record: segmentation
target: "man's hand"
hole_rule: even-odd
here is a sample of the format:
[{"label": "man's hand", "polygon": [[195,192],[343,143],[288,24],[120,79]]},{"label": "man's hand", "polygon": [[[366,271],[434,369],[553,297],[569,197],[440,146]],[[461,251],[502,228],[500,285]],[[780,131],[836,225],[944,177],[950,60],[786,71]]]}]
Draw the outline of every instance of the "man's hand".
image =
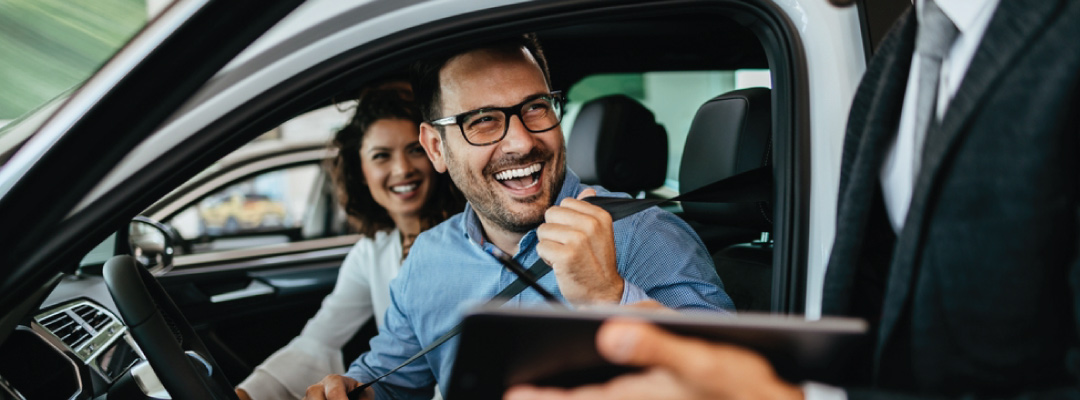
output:
[{"label": "man's hand", "polygon": [[[348,400],[347,394],[361,385],[359,381],[340,375],[329,375],[318,383],[307,388],[304,399],[307,400]],[[371,388],[368,388],[361,394],[360,399],[374,399],[374,393]]]},{"label": "man's hand", "polygon": [[719,399],[783,399],[802,400],[803,396],[801,389],[778,378],[769,362],[756,353],[737,346],[714,344],[670,334],[650,324],[626,319],[614,319],[603,324],[597,335],[597,346],[600,353],[612,363],[645,367],[643,372],[619,377],[603,384],[591,385],[569,390],[526,386],[514,386],[505,395],[503,400],[650,399],[712,400]]},{"label": "man's hand", "polygon": [[560,292],[574,304],[617,303],[621,301],[625,283],[617,271],[612,220],[610,214],[598,207],[579,199],[597,195],[594,189],[586,189],[575,199],[565,198],[560,205],[549,208],[545,215],[546,222],[538,227],[537,234],[539,241],[537,248],[538,255],[549,264],[555,273]]}]

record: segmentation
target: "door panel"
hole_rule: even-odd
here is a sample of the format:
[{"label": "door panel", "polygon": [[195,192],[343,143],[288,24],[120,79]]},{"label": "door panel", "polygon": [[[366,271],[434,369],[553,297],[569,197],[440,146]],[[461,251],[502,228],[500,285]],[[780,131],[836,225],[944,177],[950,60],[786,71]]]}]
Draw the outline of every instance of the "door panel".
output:
[{"label": "door panel", "polygon": [[[158,278],[209,347],[233,384],[241,381],[257,365],[300,333],[305,323],[317,312],[324,297],[333,290],[341,263],[360,236],[351,234],[332,181],[321,165],[334,155],[324,139],[314,139],[308,136],[329,136],[352,116],[348,107],[331,106],[295,117],[229,155],[142,213],[169,226],[178,243],[174,266]],[[370,332],[356,340],[366,346]]]},{"label": "door panel", "polygon": [[214,356],[233,383],[237,383],[249,374],[252,369],[268,356],[299,334],[307,320],[316,313],[324,297],[332,291],[337,278],[338,270],[352,244],[298,254],[284,255],[208,265],[183,265],[159,277],[161,283],[194,327],[207,342]]}]

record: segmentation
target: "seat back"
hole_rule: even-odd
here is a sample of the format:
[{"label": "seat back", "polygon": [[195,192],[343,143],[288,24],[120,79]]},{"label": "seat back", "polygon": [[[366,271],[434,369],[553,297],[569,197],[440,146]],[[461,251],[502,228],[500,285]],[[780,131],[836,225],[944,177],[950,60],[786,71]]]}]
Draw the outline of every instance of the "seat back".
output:
[{"label": "seat back", "polygon": [[[687,192],[740,173],[771,164],[771,101],[770,90],[766,88],[750,88],[727,93],[709,100],[699,108],[688,132],[680,169],[680,192]],[[772,231],[772,212],[770,204],[763,203],[686,203],[682,205],[686,216],[699,221],[714,223],[725,226],[750,228],[762,232]]]},{"label": "seat back", "polygon": [[567,164],[581,179],[583,183],[601,185],[609,190],[629,193],[633,195],[662,186],[666,175],[668,149],[666,129],[656,122],[653,113],[635,100],[624,95],[613,95],[591,100],[582,106],[574,123],[567,147]]},{"label": "seat back", "polygon": [[[695,116],[688,134],[680,169],[680,190],[684,193],[742,172],[771,164],[771,101],[770,90],[766,88],[750,88],[727,93],[710,100],[700,107]],[[738,310],[768,311],[771,307],[773,273],[771,244],[745,241],[738,243],[710,247],[721,249],[712,255],[719,275]],[[772,204],[768,202],[754,203],[683,203],[683,217],[689,220],[714,226],[720,229],[749,229],[759,234],[772,231]]]}]

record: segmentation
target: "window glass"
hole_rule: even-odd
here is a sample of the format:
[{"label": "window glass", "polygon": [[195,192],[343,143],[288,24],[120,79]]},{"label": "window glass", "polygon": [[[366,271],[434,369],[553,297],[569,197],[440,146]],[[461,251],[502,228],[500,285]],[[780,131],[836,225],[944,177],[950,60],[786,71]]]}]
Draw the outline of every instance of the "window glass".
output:
[{"label": "window glass", "polygon": [[88,253],[82,259],[79,264],[80,267],[91,265],[102,265],[110,258],[114,256],[117,234],[111,234],[102,242],[97,245]]},{"label": "window glass", "polygon": [[345,214],[337,201],[331,180],[323,168],[321,158],[298,161],[288,155],[327,145],[335,132],[347,124],[353,113],[354,102],[349,101],[325,107],[300,115],[265,133],[205,170],[188,183],[197,182],[205,178],[234,170],[252,170],[243,174],[244,178],[219,187],[192,187],[188,189],[200,192],[198,201],[186,205],[164,221],[178,232],[184,243],[176,250],[182,254],[202,253],[250,248],[345,235],[350,233]]},{"label": "window glass", "polygon": [[325,175],[318,163],[292,167],[264,172],[212,192],[194,204],[188,206],[166,222],[175,229],[190,247],[190,253],[199,253],[255,247],[337,235],[343,233],[344,228]]},{"label": "window glass", "polygon": [[707,100],[733,90],[758,86],[771,87],[771,76],[768,70],[745,69],[730,71],[653,72],[621,74],[603,74],[586,77],[570,88],[563,123],[563,131],[567,138],[572,134],[574,120],[583,103],[596,98],[616,94],[624,94],[639,101],[653,112],[658,123],[665,127],[669,141],[667,177],[664,187],[678,192],[678,172],[687,133],[697,109]]}]

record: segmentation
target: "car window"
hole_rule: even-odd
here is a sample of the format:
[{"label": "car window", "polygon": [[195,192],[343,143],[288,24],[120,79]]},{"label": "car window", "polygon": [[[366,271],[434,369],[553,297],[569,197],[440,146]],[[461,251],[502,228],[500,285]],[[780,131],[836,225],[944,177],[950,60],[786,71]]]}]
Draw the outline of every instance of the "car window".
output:
[{"label": "car window", "polygon": [[165,222],[177,231],[185,243],[188,251],[193,254],[264,246],[332,236],[344,233],[343,219],[339,216],[326,175],[318,163],[302,165],[264,172],[212,192],[194,204],[188,206]]},{"label": "car window", "polygon": [[272,246],[350,234],[345,215],[336,198],[333,184],[323,165],[333,153],[326,147],[332,135],[343,127],[352,115],[353,102],[345,102],[320,108],[297,116],[267,132],[215,163],[149,210],[147,214],[174,228],[183,243],[176,250],[181,254],[197,254]]},{"label": "car window", "polygon": [[667,132],[669,144],[667,176],[663,187],[678,192],[678,173],[685,140],[692,120],[699,107],[708,99],[733,90],[751,87],[771,87],[771,75],[767,69],[742,69],[723,71],[691,71],[599,74],[586,77],[571,87],[569,91],[563,125],[563,131],[567,138],[572,134],[574,120],[583,103],[601,97],[616,94],[623,94],[637,100],[653,112],[658,123],[664,126]]}]

